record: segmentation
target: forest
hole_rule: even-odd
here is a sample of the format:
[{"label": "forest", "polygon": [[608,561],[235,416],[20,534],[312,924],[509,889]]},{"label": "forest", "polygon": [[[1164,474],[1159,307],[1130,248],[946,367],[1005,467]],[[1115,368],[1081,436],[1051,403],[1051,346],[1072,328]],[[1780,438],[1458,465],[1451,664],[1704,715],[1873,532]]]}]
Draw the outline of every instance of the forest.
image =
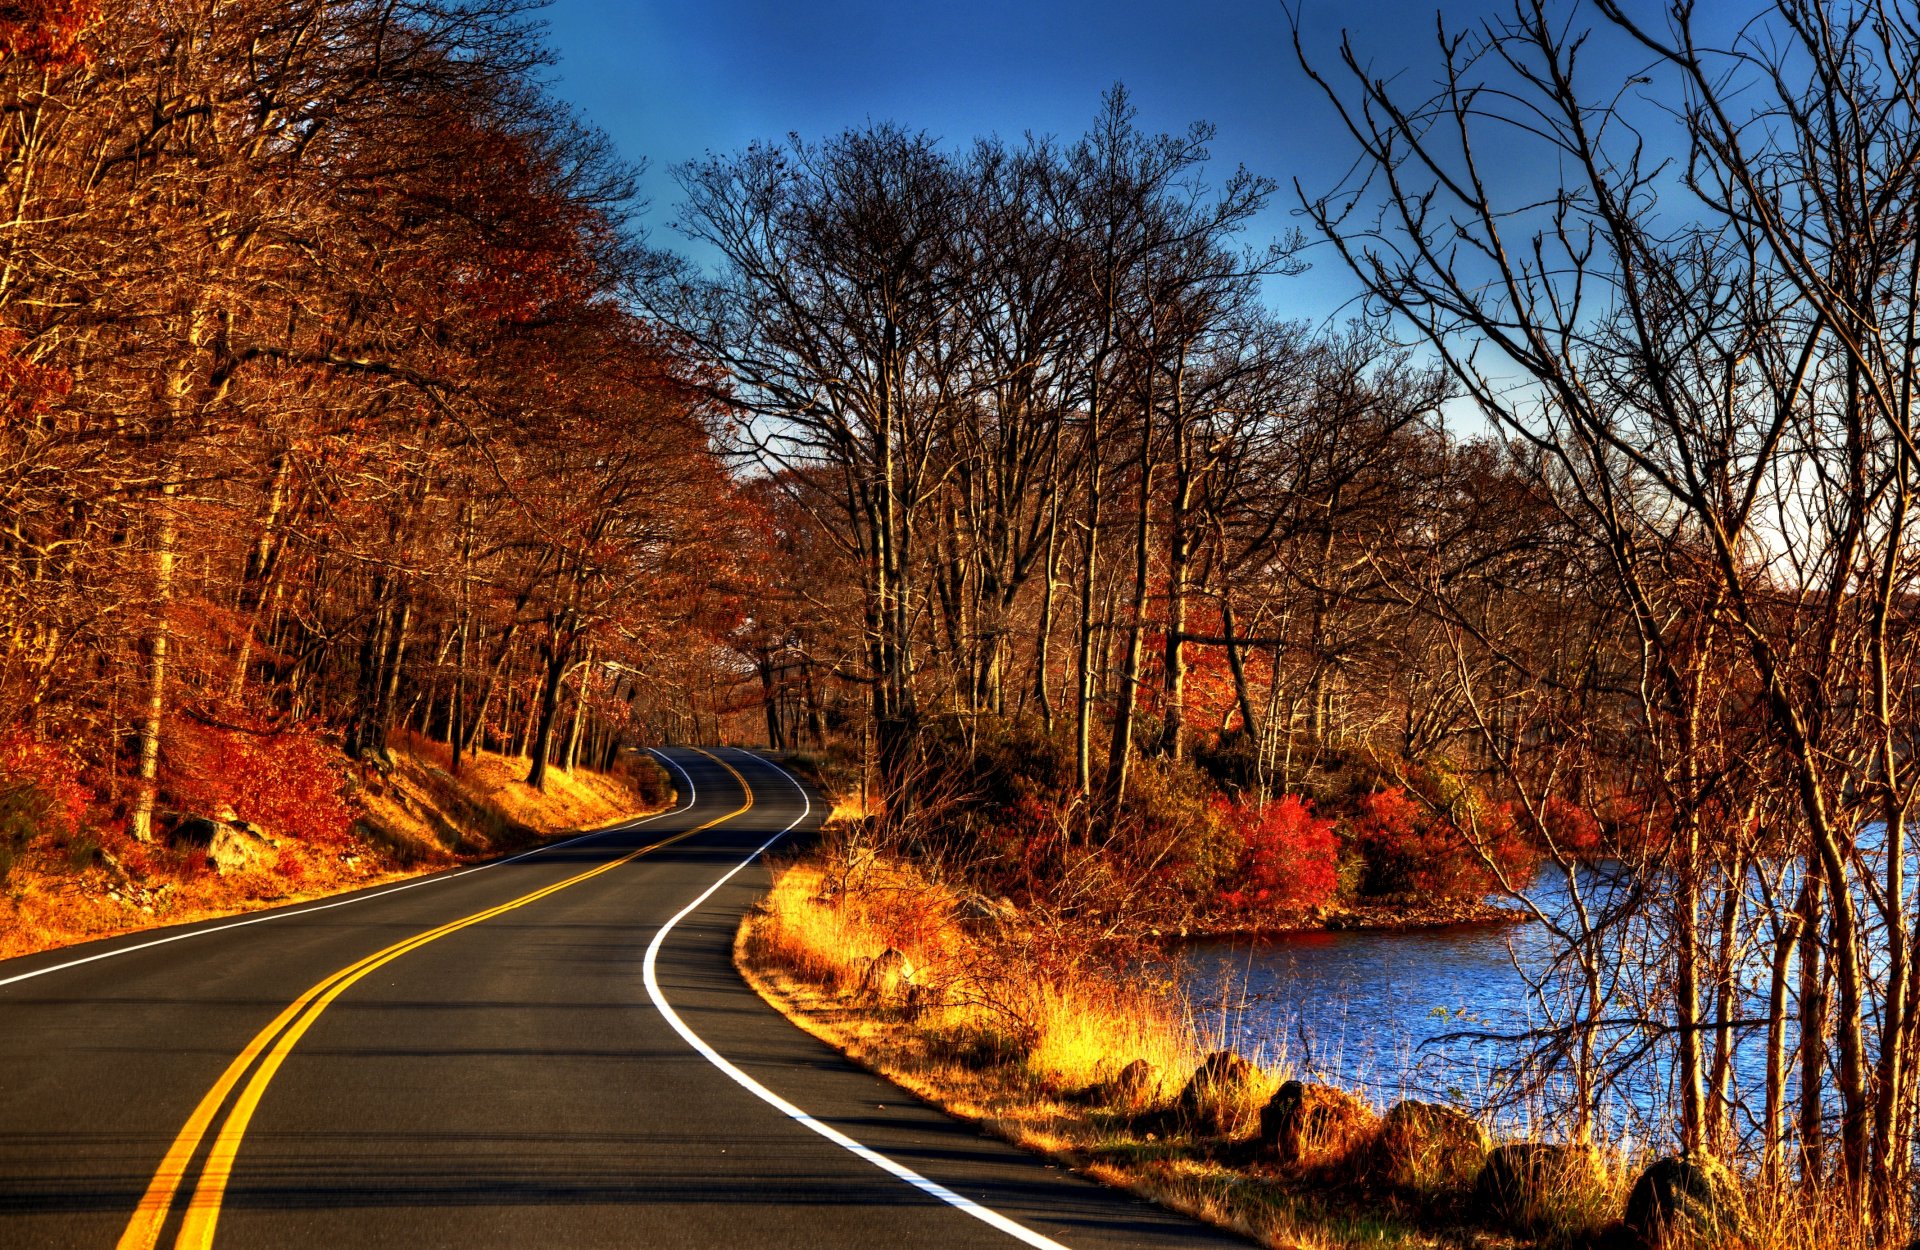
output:
[{"label": "forest", "polygon": [[[1079,136],[943,140],[884,122],[713,154],[675,170],[681,200],[640,218],[632,165],[546,90],[535,15],[512,0],[35,1],[0,10],[0,191],[0,865],[115,861],[170,872],[184,824],[225,814],[345,848],[357,845],[355,796],[400,742],[430,744],[454,775],[476,750],[523,758],[527,786],[661,743],[731,741],[802,755],[848,797],[851,836],[1037,917],[1066,959],[1109,960],[1164,932],[1275,927],[1344,909],[1527,900],[1540,873],[1565,879],[1575,906],[1534,915],[1560,951],[1536,982],[1540,1025],[1506,1044],[1503,1097],[1550,1099],[1578,1141],[1600,1134],[1610,1099],[1658,1074],[1662,1139],[1815,1196],[1872,1230],[1907,1226],[1920,1107],[1920,916],[1908,822],[1916,795],[1915,359],[1920,350],[1920,23],[1870,2],[1776,0],[1730,40],[1698,30],[1692,8],[1583,7],[1528,0],[1439,41],[1433,91],[1375,76],[1362,46],[1293,50],[1345,123],[1355,171],[1341,187],[1302,189],[1212,161],[1210,126],[1156,134],[1116,86]],[[1288,282],[1310,262],[1345,265],[1365,294],[1338,325],[1286,316]],[[1575,64],[1595,36],[1648,66],[1626,88]],[[1291,195],[1302,230],[1260,239],[1251,223]]]}]

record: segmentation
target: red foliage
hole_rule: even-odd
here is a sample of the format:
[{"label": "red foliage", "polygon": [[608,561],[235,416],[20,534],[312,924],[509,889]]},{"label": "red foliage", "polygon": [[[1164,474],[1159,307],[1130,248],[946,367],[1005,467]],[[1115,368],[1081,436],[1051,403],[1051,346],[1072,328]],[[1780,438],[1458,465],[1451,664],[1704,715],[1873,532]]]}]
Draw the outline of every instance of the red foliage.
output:
[{"label": "red foliage", "polygon": [[1496,890],[1497,877],[1475,850],[1475,840],[1510,878],[1528,880],[1536,866],[1537,854],[1521,836],[1506,805],[1486,805],[1473,825],[1473,837],[1438,810],[1398,787],[1367,795],[1353,823],[1355,844],[1367,863],[1366,891],[1373,894],[1413,893],[1439,898],[1478,898]]},{"label": "red foliage", "polygon": [[44,825],[42,832],[76,833],[96,795],[81,779],[81,764],[66,751],[38,741],[22,731],[15,730],[0,736],[0,799],[30,799],[33,820]]},{"label": "red foliage", "polygon": [[1218,800],[1214,808],[1240,836],[1243,846],[1236,876],[1240,888],[1222,892],[1222,901],[1234,910],[1252,913],[1302,910],[1327,902],[1337,887],[1337,840],[1334,820],[1314,817],[1310,800],[1288,795],[1262,806]]},{"label": "red foliage", "polygon": [[229,807],[234,816],[276,833],[312,841],[335,842],[345,839],[355,814],[341,795],[342,782],[337,754],[311,725],[267,731],[213,726],[183,718],[168,748],[165,790],[182,808],[200,815],[219,816]]},{"label": "red foliage", "polygon": [[[0,331],[0,410],[10,421],[25,421],[38,415],[52,402],[68,395],[72,386],[72,375],[64,370],[36,364],[21,353],[23,339],[16,332]],[[4,17],[0,17],[0,49],[4,48],[6,36]],[[4,0],[0,0],[0,14],[4,14]]]},{"label": "red foliage", "polygon": [[0,61],[23,58],[39,69],[57,69],[86,62],[87,55],[79,41],[84,28],[95,16],[96,0],[0,0]]},{"label": "red foliage", "polygon": [[1549,795],[1540,808],[1540,822],[1544,827],[1544,835],[1561,854],[1573,858],[1591,857],[1602,853],[1603,832],[1600,822],[1586,809],[1557,795]]}]

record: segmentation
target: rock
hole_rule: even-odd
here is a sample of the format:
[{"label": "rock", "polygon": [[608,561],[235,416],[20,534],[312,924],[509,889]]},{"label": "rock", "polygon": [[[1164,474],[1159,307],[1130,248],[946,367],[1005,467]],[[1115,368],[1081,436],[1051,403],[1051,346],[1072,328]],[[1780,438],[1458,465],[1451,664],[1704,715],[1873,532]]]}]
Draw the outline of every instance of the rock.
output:
[{"label": "rock", "polygon": [[1407,1100],[1392,1107],[1382,1121],[1373,1154],[1375,1172],[1394,1186],[1426,1192],[1470,1187],[1484,1164],[1489,1145],[1486,1133],[1479,1123],[1453,1107]]},{"label": "rock", "polygon": [[882,1005],[904,998],[906,988],[913,980],[915,969],[903,952],[889,947],[865,966],[860,987],[860,994]]},{"label": "rock", "polygon": [[1143,1109],[1152,1103],[1158,1091],[1158,1074],[1153,1065],[1144,1059],[1136,1059],[1123,1067],[1107,1084],[1107,1101],[1116,1106],[1131,1110]]},{"label": "rock", "polygon": [[210,818],[194,815],[183,815],[173,825],[168,835],[172,845],[208,846],[222,826]]},{"label": "rock", "polygon": [[1123,1066],[1112,1078],[1096,1082],[1076,1095],[1077,1100],[1089,1104],[1111,1106],[1127,1112],[1140,1112],[1154,1103],[1158,1090],[1157,1070],[1146,1059],[1137,1059]]},{"label": "rock", "polygon": [[268,855],[269,849],[259,837],[239,826],[220,823],[215,825],[207,847],[207,862],[221,875],[254,868]]},{"label": "rock", "polygon": [[1199,1131],[1234,1137],[1249,1127],[1254,1117],[1253,1109],[1261,1074],[1250,1062],[1229,1050],[1209,1054],[1181,1089],[1176,1102],[1181,1118]]},{"label": "rock", "polygon": [[1642,1245],[1669,1247],[1709,1247],[1725,1244],[1739,1236],[1746,1212],[1736,1179],[1723,1165],[1705,1155],[1658,1158],[1648,1166],[1634,1184],[1625,1206],[1624,1223]]},{"label": "rock", "polygon": [[1473,1206],[1477,1215],[1494,1222],[1530,1225],[1546,1213],[1579,1205],[1578,1194],[1603,1186],[1606,1178],[1598,1157],[1590,1147],[1542,1143],[1517,1143],[1497,1147],[1490,1152],[1473,1188]]},{"label": "rock", "polygon": [[1319,1168],[1344,1163],[1372,1139],[1380,1119],[1364,1101],[1338,1088],[1294,1080],[1284,1083],[1260,1111],[1260,1139],[1263,1151],[1289,1167]]},{"label": "rock", "polygon": [[269,847],[277,848],[280,844],[279,840],[264,828],[248,821],[237,819],[230,819],[225,822],[242,833],[260,842]]}]

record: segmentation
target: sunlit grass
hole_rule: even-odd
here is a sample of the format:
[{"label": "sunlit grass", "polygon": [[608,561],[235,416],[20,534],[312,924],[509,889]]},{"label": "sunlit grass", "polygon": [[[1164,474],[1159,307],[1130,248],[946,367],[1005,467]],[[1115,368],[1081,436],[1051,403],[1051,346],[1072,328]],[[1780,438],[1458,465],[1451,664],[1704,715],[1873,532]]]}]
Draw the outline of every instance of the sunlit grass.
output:
[{"label": "sunlit grass", "polygon": [[[1270,1055],[1252,1084],[1229,1092],[1236,1102],[1221,1119],[1243,1127],[1223,1139],[1183,1120],[1175,1105],[1182,1086],[1229,1030],[1192,1022],[1207,1015],[1171,997],[1094,970],[1042,976],[1017,953],[1033,949],[1032,933],[1012,940],[963,923],[956,898],[901,865],[872,861],[855,868],[809,860],[784,868],[741,928],[735,952],[744,974],[768,999],[808,1029],[914,1093],[1017,1144],[1047,1153],[1104,1180],[1277,1247],[1439,1246],[1459,1243],[1427,1233],[1390,1211],[1356,1220],[1327,1210],[1266,1167],[1245,1165],[1259,1108],[1290,1073]],[[879,1003],[860,993],[864,961],[890,948],[906,954],[927,994],[918,1006]],[[1153,1065],[1154,1077],[1146,1106],[1121,1109],[1103,1101],[1098,1086],[1138,1059]]]},{"label": "sunlit grass", "polygon": [[[1290,1071],[1285,1052],[1254,1054],[1260,1074],[1222,1121],[1244,1126],[1222,1137],[1186,1121],[1176,1110],[1180,1088],[1206,1055],[1241,1036],[1235,992],[1229,986],[1208,1003],[1186,1002],[1100,969],[1040,975],[1030,956],[1046,939],[1015,925],[969,919],[960,899],[901,864],[869,858],[850,863],[831,849],[824,855],[785,867],[739,931],[735,957],[751,984],[796,1022],[910,1091],[1007,1139],[1178,1210],[1275,1246],[1351,1250],[1361,1247],[1533,1247],[1550,1250],[1630,1244],[1619,1223],[1628,1193],[1648,1158],[1628,1143],[1602,1145],[1588,1166],[1552,1173],[1523,1209],[1503,1219],[1478,1208],[1469,1193],[1399,1191],[1380,1183],[1362,1154],[1331,1172],[1290,1173],[1258,1156],[1247,1136],[1261,1106]],[[1867,1250],[1875,1241],[1833,1204],[1786,1187],[1767,1190],[1748,1185],[1740,1246],[1748,1250]],[[914,1001],[880,1002],[862,991],[864,963],[889,948],[905,953],[923,990]],[[1145,1106],[1121,1107],[1104,1098],[1100,1085],[1140,1058],[1152,1065],[1155,1077]]]}]

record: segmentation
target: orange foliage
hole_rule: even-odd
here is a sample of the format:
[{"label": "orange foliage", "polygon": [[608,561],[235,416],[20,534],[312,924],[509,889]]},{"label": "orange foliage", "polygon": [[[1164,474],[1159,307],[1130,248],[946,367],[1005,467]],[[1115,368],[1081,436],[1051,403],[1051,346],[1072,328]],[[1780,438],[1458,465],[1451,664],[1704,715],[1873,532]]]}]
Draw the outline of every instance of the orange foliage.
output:
[{"label": "orange foliage", "polygon": [[80,43],[82,32],[97,14],[95,0],[0,0],[0,60],[22,58],[41,69],[57,69],[85,62],[89,56]]},{"label": "orange foliage", "polygon": [[67,751],[38,741],[22,731],[14,730],[0,736],[0,807],[24,811],[41,832],[70,833],[79,828],[95,794],[82,780],[80,763]]},{"label": "orange foliage", "polygon": [[1537,864],[1537,851],[1522,838],[1506,805],[1482,805],[1469,831],[1456,824],[1435,804],[1417,799],[1401,786],[1366,795],[1353,822],[1354,842],[1367,864],[1366,892],[1374,894],[1416,893],[1435,898],[1478,898],[1498,888],[1498,877],[1475,848],[1476,843],[1510,880],[1529,880]]},{"label": "orange foliage", "polygon": [[234,816],[275,832],[312,841],[335,842],[345,840],[355,814],[341,795],[343,779],[337,768],[338,755],[311,725],[269,731],[213,725],[182,718],[168,747],[166,792],[186,810],[213,817],[230,807]]}]

